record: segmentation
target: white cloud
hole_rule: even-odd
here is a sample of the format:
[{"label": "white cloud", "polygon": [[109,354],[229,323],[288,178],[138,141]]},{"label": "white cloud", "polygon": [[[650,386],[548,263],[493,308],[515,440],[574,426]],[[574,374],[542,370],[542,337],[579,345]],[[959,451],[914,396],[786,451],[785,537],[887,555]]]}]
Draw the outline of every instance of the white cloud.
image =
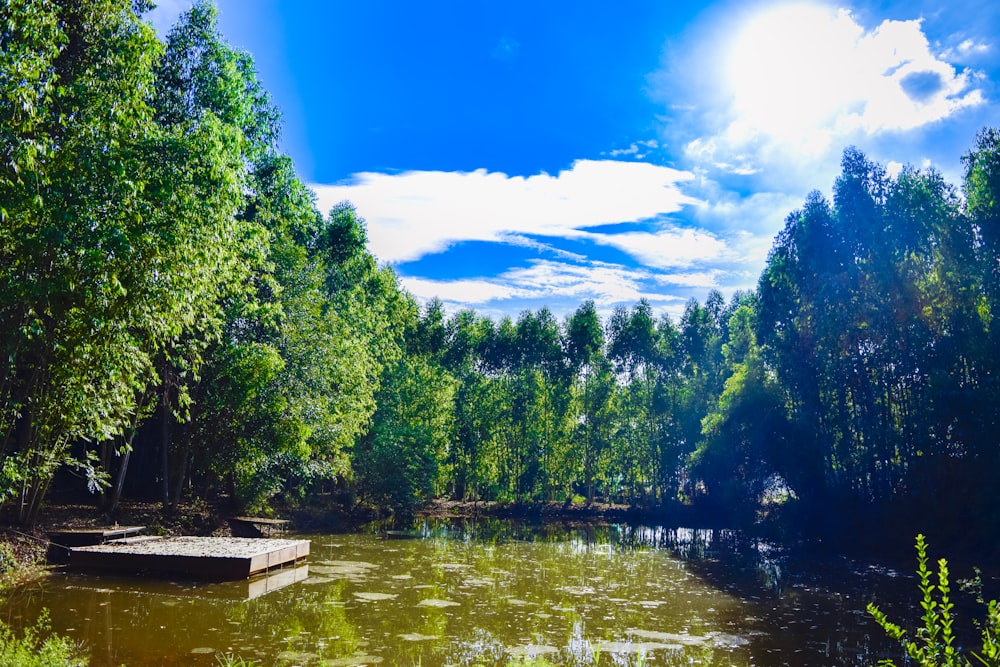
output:
[{"label": "white cloud", "polygon": [[578,303],[592,298],[600,309],[607,310],[618,304],[635,302],[642,298],[661,304],[683,303],[686,298],[658,289],[657,285],[692,287],[716,286],[711,280],[713,272],[668,275],[601,262],[592,262],[579,264],[540,260],[523,267],[512,268],[495,277],[451,280],[434,280],[418,277],[400,277],[401,285],[419,299],[441,298],[445,303],[466,306],[481,306],[499,301],[509,300]]},{"label": "white cloud", "polygon": [[945,59],[968,58],[975,58],[986,54],[991,51],[991,46],[985,43],[979,42],[966,38],[952,48],[947,49],[941,54],[941,58]]},{"label": "white cloud", "polygon": [[519,289],[500,280],[478,279],[446,280],[442,281],[412,276],[399,278],[402,287],[419,299],[424,301],[439,297],[444,302],[477,305],[499,300],[524,299],[534,296],[530,291]]},{"label": "white cloud", "polygon": [[502,274],[502,278],[532,292],[533,296],[540,298],[558,296],[578,299],[593,298],[597,304],[611,304],[638,300],[645,293],[642,284],[652,276],[649,272],[641,269],[636,270],[613,264],[594,262],[582,265],[543,261],[537,261],[526,267],[512,269]]},{"label": "white cloud", "polygon": [[688,267],[696,264],[724,260],[729,253],[726,244],[707,231],[672,227],[654,233],[642,232],[631,232],[616,234],[591,234],[590,238],[599,243],[621,249],[648,266],[662,268]]},{"label": "white cloud", "polygon": [[[960,70],[932,52],[920,20],[900,21],[886,20],[871,31],[861,27],[849,11],[810,4],[787,4],[769,8],[751,17],[734,36],[717,82],[726,93],[727,107],[718,126],[686,145],[689,158],[735,173],[751,173],[777,154],[816,158],[842,146],[851,137],[910,130],[944,119],[963,109],[981,104],[985,100],[975,72]],[[963,47],[970,50],[979,46],[971,42]]]},{"label": "white cloud", "polygon": [[712,270],[697,272],[686,272],[666,274],[658,274],[655,279],[660,284],[710,289],[720,287],[720,278],[723,273],[721,270],[714,269]]},{"label": "white cloud", "polygon": [[411,171],[400,174],[363,173],[355,175],[351,182],[335,185],[313,185],[322,211],[338,202],[349,199],[368,223],[369,247],[381,261],[393,263],[415,260],[427,254],[441,252],[460,241],[498,241],[515,234],[569,238],[587,236],[582,230],[599,225],[642,220],[679,211],[686,206],[700,203],[681,190],[681,185],[694,178],[692,173],[642,162],[580,160],[555,176],[543,173],[528,177],[514,176],[482,170],[470,172]]},{"label": "white cloud", "polygon": [[606,153],[606,155],[613,158],[624,157],[631,157],[637,160],[643,160],[647,158],[650,152],[660,149],[659,141],[653,140],[640,141],[631,143],[629,147],[624,149],[615,149]]}]

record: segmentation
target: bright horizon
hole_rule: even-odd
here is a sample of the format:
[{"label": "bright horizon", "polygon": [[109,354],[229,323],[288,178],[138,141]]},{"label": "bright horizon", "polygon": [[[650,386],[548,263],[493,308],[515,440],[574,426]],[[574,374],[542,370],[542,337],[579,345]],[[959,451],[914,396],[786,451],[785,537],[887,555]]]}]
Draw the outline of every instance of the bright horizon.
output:
[{"label": "bright horizon", "polygon": [[[971,148],[977,130],[997,123],[1000,7],[976,1],[860,3],[665,3],[648,0],[616,6],[573,2],[497,4],[290,2],[277,0],[218,0],[221,33],[235,47],[252,53],[262,82],[284,115],[282,149],[316,193],[321,211],[349,199],[367,222],[370,249],[380,261],[394,267],[404,288],[421,300],[439,296],[451,312],[467,306],[487,315],[509,315],[546,306],[559,316],[592,298],[602,313],[642,298],[676,318],[691,297],[703,302],[711,288],[729,295],[755,286],[775,234],[812,189],[829,195],[844,147],[854,145],[893,171],[905,164],[935,167],[955,186],[961,185],[960,156]],[[149,16],[162,36],[190,1],[167,0]]]}]

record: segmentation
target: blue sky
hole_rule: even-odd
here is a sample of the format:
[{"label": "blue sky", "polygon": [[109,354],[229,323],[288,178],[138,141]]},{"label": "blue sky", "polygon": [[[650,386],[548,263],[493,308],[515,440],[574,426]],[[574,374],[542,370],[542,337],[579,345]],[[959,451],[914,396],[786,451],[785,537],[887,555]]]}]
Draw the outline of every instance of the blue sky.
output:
[{"label": "blue sky", "polygon": [[[439,296],[452,311],[465,306],[496,316],[547,306],[560,316],[592,298],[603,313],[646,297],[657,311],[677,316],[689,299],[754,287],[775,234],[812,189],[830,193],[844,146],[855,145],[892,170],[904,164],[935,167],[958,186],[961,158],[982,126],[1000,124],[1000,3],[984,0],[806,3],[729,1],[702,3],[632,0],[615,3],[576,0],[465,2],[218,0],[221,30],[232,45],[252,53],[262,81],[284,114],[282,147],[317,194],[320,210],[350,199],[367,222],[370,250],[395,269],[404,287],[421,300]],[[162,34],[190,1],[163,0],[149,18]]]}]

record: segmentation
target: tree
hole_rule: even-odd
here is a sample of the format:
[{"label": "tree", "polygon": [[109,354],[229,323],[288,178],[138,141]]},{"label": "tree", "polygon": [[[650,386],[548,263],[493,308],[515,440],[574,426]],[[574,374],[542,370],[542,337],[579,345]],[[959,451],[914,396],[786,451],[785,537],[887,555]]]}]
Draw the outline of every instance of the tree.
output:
[{"label": "tree", "polygon": [[389,506],[398,512],[406,512],[422,501],[431,498],[440,488],[438,484],[440,467],[445,460],[454,417],[453,405],[455,390],[455,381],[434,359],[428,346],[428,333],[437,330],[441,304],[431,302],[420,319],[415,316],[416,307],[411,301],[407,342],[412,344],[406,354],[384,370],[371,427],[354,448],[352,463],[356,482],[361,495],[377,503]]},{"label": "tree", "polygon": [[755,338],[753,321],[756,315],[751,305],[743,305],[734,312],[727,328],[730,334],[728,342],[722,346],[729,376],[714,408],[702,420],[702,440],[690,457],[691,472],[705,487],[710,504],[718,511],[743,521],[751,521],[778,469],[774,462],[782,461],[779,452],[785,447],[789,432],[784,393],[774,377],[763,364]]},{"label": "tree", "polygon": [[604,356],[604,332],[593,301],[585,301],[566,321],[566,354],[570,367],[577,375],[577,410],[573,457],[581,463],[582,482],[587,494],[588,503],[593,501],[595,485],[604,472],[604,461],[608,445],[608,435],[605,426],[612,395],[613,378]]},{"label": "tree", "polygon": [[650,304],[641,299],[630,312],[621,307],[614,311],[608,323],[608,354],[622,385],[620,396],[619,433],[613,448],[616,468],[633,498],[647,487],[658,482],[661,476],[658,466],[661,460],[659,450],[663,440],[659,431],[664,421],[657,390],[662,379],[661,344]]},{"label": "tree", "polygon": [[[155,67],[156,85],[152,103],[158,125],[183,137],[207,125],[218,124],[226,128],[230,148],[236,155],[233,172],[242,194],[236,211],[232,212],[232,235],[218,242],[226,251],[221,257],[232,263],[236,270],[220,271],[220,275],[229,278],[213,296],[215,313],[205,329],[180,338],[172,345],[164,349],[157,363],[162,375],[159,394],[160,460],[161,500],[166,507],[177,503],[186,482],[192,442],[185,438],[173,438],[173,466],[171,460],[171,424],[188,418],[189,392],[197,381],[204,351],[223,325],[225,303],[250,298],[243,291],[254,271],[265,260],[267,231],[247,212],[247,204],[255,198],[253,188],[260,182],[255,173],[257,165],[266,170],[268,161],[273,159],[278,132],[278,115],[256,77],[252,58],[246,53],[232,50],[217,28],[217,10],[211,2],[201,0],[184,13],[168,34],[165,51]],[[124,458],[121,473],[127,469]]]},{"label": "tree", "polygon": [[[4,120],[2,191],[5,223],[0,234],[0,316],[2,320],[3,376],[0,386],[0,437],[6,457],[4,496],[18,495],[19,519],[29,523],[37,511],[52,474],[79,441],[109,441],[129,430],[147,407],[148,387],[161,383],[156,360],[179,339],[207,335],[216,322],[218,294],[240,268],[234,250],[241,228],[234,215],[240,201],[241,167],[233,131],[211,116],[196,126],[162,128],[148,102],[155,97],[154,65],[162,47],[126,0],[81,0],[59,4],[20,2],[4,4],[2,25],[24,27],[4,32],[3,80],[28,83],[17,93],[2,96]],[[33,50],[27,70],[21,70],[20,54]],[[94,486],[101,480],[95,467],[85,462]]]}]

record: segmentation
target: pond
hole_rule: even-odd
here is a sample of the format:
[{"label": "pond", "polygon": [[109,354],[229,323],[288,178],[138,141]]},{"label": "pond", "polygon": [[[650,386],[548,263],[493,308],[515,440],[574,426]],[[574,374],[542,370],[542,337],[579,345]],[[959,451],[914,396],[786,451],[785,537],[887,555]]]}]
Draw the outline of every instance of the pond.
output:
[{"label": "pond", "polygon": [[897,650],[863,611],[868,600],[876,600],[896,617],[912,618],[913,580],[889,570],[838,558],[791,558],[784,549],[728,531],[612,526],[526,526],[494,520],[459,523],[422,521],[404,532],[387,534],[376,526],[363,534],[301,535],[313,541],[308,564],[248,582],[206,583],[56,572],[37,583],[11,592],[0,603],[0,615],[15,628],[33,624],[43,609],[48,609],[53,629],[85,645],[93,666],[218,665],[226,654],[264,665],[496,665],[537,657],[564,665],[867,665]]}]

